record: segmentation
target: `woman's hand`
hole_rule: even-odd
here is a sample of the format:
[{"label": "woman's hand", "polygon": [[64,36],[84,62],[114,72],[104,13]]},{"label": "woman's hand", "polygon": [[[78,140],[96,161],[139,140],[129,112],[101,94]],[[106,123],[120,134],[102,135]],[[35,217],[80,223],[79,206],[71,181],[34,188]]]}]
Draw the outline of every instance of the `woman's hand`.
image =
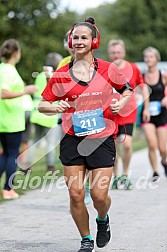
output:
[{"label": "woman's hand", "polygon": [[68,102],[68,98],[66,98],[65,101],[63,100],[60,101],[58,105],[54,105],[54,104],[44,99],[41,101],[40,102],[38,108],[39,112],[49,116],[56,115],[58,113],[62,113],[69,108],[70,108],[70,106]]},{"label": "woman's hand", "polygon": [[119,100],[118,102],[118,100],[114,98],[113,100],[112,98],[112,102],[114,103],[110,104],[110,108],[113,114],[117,114],[120,110],[121,108],[121,104]]},{"label": "woman's hand", "polygon": [[68,98],[66,98],[64,102],[64,100],[61,100],[57,106],[57,108],[56,108],[58,113],[62,113],[66,110],[70,108],[70,104],[68,102]]},{"label": "woman's hand", "polygon": [[167,97],[165,96],[161,101],[161,103],[162,107],[166,107],[167,109]]},{"label": "woman's hand", "polygon": [[27,94],[31,95],[38,91],[38,88],[34,85],[27,85],[26,87],[25,85],[24,92],[26,94]]},{"label": "woman's hand", "polygon": [[149,122],[150,120],[150,114],[148,109],[144,109],[143,112],[143,121],[145,122]]}]

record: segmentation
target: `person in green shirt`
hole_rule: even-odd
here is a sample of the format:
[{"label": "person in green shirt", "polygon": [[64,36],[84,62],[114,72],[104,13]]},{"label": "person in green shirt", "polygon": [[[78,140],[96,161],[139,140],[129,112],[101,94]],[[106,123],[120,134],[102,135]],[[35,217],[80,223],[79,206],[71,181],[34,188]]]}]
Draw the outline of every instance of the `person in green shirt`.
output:
[{"label": "person in green shirt", "polygon": [[16,159],[17,159],[19,152],[19,148],[21,141],[22,136],[22,132],[25,128],[25,117],[22,99],[25,94],[32,94],[38,89],[32,85],[24,86],[24,83],[16,68],[16,64],[20,61],[21,55],[21,51],[20,47],[19,42],[13,39],[5,40],[0,49],[0,57],[2,62],[0,65],[0,141],[2,146],[3,152],[0,158],[0,178],[5,171],[6,175],[6,179],[2,196],[5,199],[14,199],[20,197],[13,189],[14,179],[17,167]]}]

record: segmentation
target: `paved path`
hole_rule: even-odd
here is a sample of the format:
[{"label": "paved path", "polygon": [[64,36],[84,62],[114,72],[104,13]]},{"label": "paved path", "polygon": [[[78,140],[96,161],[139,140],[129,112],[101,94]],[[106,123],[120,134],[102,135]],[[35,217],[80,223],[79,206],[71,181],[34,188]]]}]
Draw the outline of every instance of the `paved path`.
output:
[{"label": "paved path", "polygon": [[[19,252],[23,251],[28,252],[76,252],[80,244],[80,238],[71,217],[69,210],[69,202],[66,188],[60,190],[56,184],[49,193],[48,188],[42,192],[39,190],[29,192],[22,196],[17,200],[4,203],[0,205],[0,251],[7,252]],[[132,176],[131,175],[135,188],[131,191],[124,191],[122,190],[110,191],[113,201],[112,207],[110,211],[110,218],[113,235],[113,239],[105,249],[101,250],[107,252],[111,251],[116,252],[167,252],[167,181],[164,175],[162,166],[160,166],[161,181],[155,185],[157,188],[151,190],[148,180],[152,173],[149,164],[146,149],[134,154],[130,165]],[[91,204],[88,207],[91,214],[90,221],[92,235],[95,237],[95,221],[96,213]]]}]

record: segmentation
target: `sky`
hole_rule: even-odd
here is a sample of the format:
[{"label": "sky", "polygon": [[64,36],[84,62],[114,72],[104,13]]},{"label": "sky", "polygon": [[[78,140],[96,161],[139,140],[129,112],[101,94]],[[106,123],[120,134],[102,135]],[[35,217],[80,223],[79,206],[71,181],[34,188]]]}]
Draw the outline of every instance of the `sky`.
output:
[{"label": "sky", "polygon": [[59,7],[61,9],[63,9],[67,7],[72,11],[75,11],[79,13],[79,14],[83,14],[86,9],[89,8],[94,8],[104,3],[112,3],[116,1],[114,0],[61,0],[60,3],[61,3]]}]

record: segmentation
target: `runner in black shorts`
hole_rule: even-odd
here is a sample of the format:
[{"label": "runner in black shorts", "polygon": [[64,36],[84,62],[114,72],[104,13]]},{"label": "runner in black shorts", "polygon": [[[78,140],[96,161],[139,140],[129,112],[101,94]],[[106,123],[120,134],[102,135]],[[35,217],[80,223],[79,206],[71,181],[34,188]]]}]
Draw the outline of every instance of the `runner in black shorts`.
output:
[{"label": "runner in black shorts", "polygon": [[[64,173],[69,191],[70,199],[70,207],[71,213],[82,238],[81,247],[78,252],[94,252],[94,242],[90,233],[88,212],[84,202],[84,180],[87,168],[90,174],[90,191],[94,206],[97,211],[98,215],[96,220],[97,224],[97,233],[96,240],[97,246],[101,248],[107,245],[110,239],[109,212],[111,203],[111,199],[108,193],[115,157],[115,151],[114,138],[118,130],[118,111],[128,102],[132,89],[121,74],[116,74],[120,71],[116,66],[103,60],[94,58],[93,54],[93,50],[98,48],[100,43],[100,34],[97,28],[94,24],[94,19],[90,18],[84,22],[76,23],[71,30],[68,43],[70,48],[73,47],[75,51],[75,57],[70,63],[59,69],[54,73],[42,95],[44,99],[39,106],[39,111],[48,114],[63,113],[62,122],[62,127],[65,135],[61,142],[60,151],[60,158],[64,166]],[[113,102],[113,86],[123,97],[117,102]],[[58,105],[52,103],[58,100],[60,101]]]},{"label": "runner in black shorts", "polygon": [[167,97],[165,97],[165,86],[167,86],[167,74],[165,73],[162,74],[158,69],[157,64],[160,59],[160,54],[157,48],[149,47],[144,50],[144,60],[148,68],[147,72],[144,75],[145,82],[148,84],[151,90],[150,95],[150,119],[148,123],[142,121],[142,125],[148,145],[149,151],[149,157],[150,161],[153,171],[153,181],[157,180],[159,176],[158,169],[158,163],[156,153],[157,146],[161,157],[161,162],[165,170],[166,177],[167,175],[167,153],[166,149],[167,133],[166,123],[167,113],[166,106],[167,108]]},{"label": "runner in black shorts", "polygon": [[[63,164],[64,165],[68,166],[79,165],[86,165],[87,169],[90,170],[96,169],[98,167],[104,168],[113,166],[115,161],[115,155],[116,155],[114,139],[110,136],[111,137],[92,139],[87,139],[85,144],[82,148],[83,155],[80,154],[78,148],[79,144],[83,141],[84,137],[79,137],[73,136],[66,134],[63,138],[61,142],[60,149],[60,154],[61,152],[60,158]],[[94,143],[99,147],[94,150],[91,154],[87,156],[87,151],[92,148]]]}]

